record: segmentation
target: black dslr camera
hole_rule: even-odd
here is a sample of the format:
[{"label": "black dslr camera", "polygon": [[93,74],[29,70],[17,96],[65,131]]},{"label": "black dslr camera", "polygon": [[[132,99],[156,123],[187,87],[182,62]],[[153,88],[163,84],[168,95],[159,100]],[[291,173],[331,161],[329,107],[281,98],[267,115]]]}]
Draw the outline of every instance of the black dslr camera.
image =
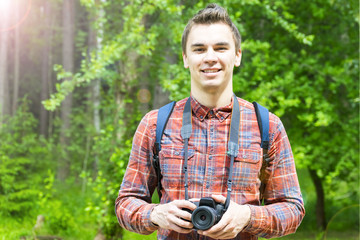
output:
[{"label": "black dslr camera", "polygon": [[193,202],[197,207],[192,213],[189,209],[184,209],[186,210],[192,214],[191,220],[193,225],[194,225],[194,229],[202,230],[206,230],[210,228],[214,225],[219,222],[225,211],[225,206],[224,204],[216,203],[212,198],[208,197],[203,197],[205,198],[201,198],[199,202]]}]

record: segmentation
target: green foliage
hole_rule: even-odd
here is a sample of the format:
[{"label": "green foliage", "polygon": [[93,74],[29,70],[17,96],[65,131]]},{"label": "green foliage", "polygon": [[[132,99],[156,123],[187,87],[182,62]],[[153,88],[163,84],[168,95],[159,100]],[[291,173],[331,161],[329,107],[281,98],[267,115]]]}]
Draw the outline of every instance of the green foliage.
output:
[{"label": "green foliage", "polygon": [[91,197],[87,201],[87,206],[85,210],[88,216],[95,221],[98,227],[102,230],[103,234],[109,238],[117,236],[120,237],[122,234],[122,229],[118,227],[116,216],[114,214],[114,203],[113,198],[116,194],[116,190],[119,186],[113,183],[100,172],[99,172],[94,182],[89,177],[88,181],[88,186],[92,192]]},{"label": "green foliage", "polygon": [[[94,237],[98,228],[94,224],[96,219],[88,219],[84,210],[86,206],[85,196],[79,197],[79,190],[73,187],[74,178],[67,184],[56,182],[54,171],[54,160],[58,154],[57,146],[52,143],[52,139],[47,140],[36,132],[37,128],[37,121],[29,111],[29,101],[24,99],[13,117],[7,116],[0,130],[0,220],[0,236],[6,239],[18,239],[22,236],[31,237],[35,234],[67,236],[67,239],[90,239]],[[70,156],[78,158],[82,153],[80,145],[82,137],[74,135],[73,144],[70,148]],[[45,219],[43,227],[35,230],[34,226],[38,215],[42,215]],[[73,172],[80,171],[75,163]],[[75,118],[74,127],[80,125]]]},{"label": "green foliage", "polygon": [[75,220],[73,215],[66,206],[63,205],[61,201],[56,200],[52,200],[54,201],[49,202],[46,209],[45,208],[47,214],[45,216],[46,222],[45,220],[46,225],[45,225],[48,230],[52,233],[57,234],[68,231],[69,229],[74,227]]},{"label": "green foliage", "polygon": [[28,236],[32,236],[32,228],[34,223],[32,219],[26,218],[24,218],[22,222],[17,219],[13,218],[1,217],[0,220],[0,239],[5,240],[16,240],[22,238],[20,237]]},{"label": "green foliage", "polygon": [[52,171],[48,171],[48,175],[44,180],[44,188],[40,193],[37,208],[37,214],[44,216],[44,225],[40,228],[35,230],[35,234],[40,235],[52,235],[63,236],[67,239],[84,239],[84,240],[93,238],[98,230],[97,219],[86,213],[85,209],[87,200],[90,196],[81,191],[78,186],[71,184],[66,184],[57,182]]},{"label": "green foliage", "polygon": [[13,117],[6,118],[0,129],[0,215],[5,216],[23,217],[23,212],[31,212],[36,201],[37,196],[39,192],[35,187],[42,179],[36,174],[40,172],[48,165],[43,160],[48,151],[46,141],[35,133],[36,121],[32,114],[28,110],[28,101],[24,99],[17,112]]},{"label": "green foliage", "polygon": [[74,216],[66,206],[64,206],[63,202],[55,197],[57,193],[54,187],[55,175],[49,169],[48,175],[44,180],[44,188],[39,194],[39,201],[38,203],[39,207],[39,211],[44,216],[45,220],[45,228],[49,231],[54,234],[59,234],[59,233],[68,231],[75,223]]},{"label": "green foliage", "polygon": [[[114,196],[116,196],[120,185],[121,180],[125,172],[132,142],[130,138],[126,140],[122,141],[117,140],[117,133],[113,126],[113,121],[108,122],[104,121],[104,126],[100,134],[94,137],[94,144],[92,148],[92,152],[96,152],[98,158],[100,159],[99,170],[95,179],[91,175],[91,171],[82,173],[81,176],[86,179],[87,185],[87,189],[91,192],[90,197],[86,202],[86,208],[85,210],[88,216],[95,221],[97,225],[101,228],[103,233],[109,238],[122,235],[122,230],[118,225],[116,217],[114,214]],[[127,129],[132,133],[123,135],[125,136],[132,135],[136,126],[133,123],[133,128]],[[119,127],[124,127],[124,123],[119,123]],[[139,119],[135,119],[134,121],[139,121]],[[118,113],[122,115],[126,113]],[[121,179],[115,181],[113,179]]]}]

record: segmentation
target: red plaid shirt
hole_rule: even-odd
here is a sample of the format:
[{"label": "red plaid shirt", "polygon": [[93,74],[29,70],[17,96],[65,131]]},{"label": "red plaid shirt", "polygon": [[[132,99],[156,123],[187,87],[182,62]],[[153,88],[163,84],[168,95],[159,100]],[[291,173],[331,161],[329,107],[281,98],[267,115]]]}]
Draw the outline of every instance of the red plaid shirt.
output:
[{"label": "red plaid shirt", "polygon": [[[281,236],[295,232],[305,213],[291,148],[283,125],[278,117],[270,113],[270,145],[269,154],[271,161],[266,171],[270,173],[264,194],[265,206],[260,206],[259,195],[260,180],[259,174],[262,163],[262,150],[260,146],[261,139],[255,112],[252,104],[238,97],[240,108],[239,152],[234,162],[233,185],[231,200],[239,204],[248,204],[251,209],[251,217],[249,225],[234,239],[253,240],[259,236],[268,238]],[[149,234],[158,229],[158,239],[211,239],[200,235],[195,230],[190,234],[182,234],[172,231],[159,228],[150,221],[150,213],[156,205],[151,203],[151,197],[157,185],[157,178],[152,163],[152,157],[156,131],[157,109],[150,112],[142,119],[134,136],[132,149],[127,169],[116,202],[116,212],[120,225],[128,230],[143,234]],[[227,106],[212,110],[200,104],[192,97],[191,101],[192,113],[192,134],[189,141],[189,156],[188,160],[189,182],[189,198],[198,198],[210,196],[216,194],[226,196],[230,158],[226,155],[231,117],[232,103]],[[180,134],[183,111],[187,98],[176,103],[174,110],[167,124],[162,140],[162,149],[159,155],[163,186],[161,203],[165,203],[179,199],[185,199],[184,188],[184,175],[182,169],[184,161],[183,141]]]}]

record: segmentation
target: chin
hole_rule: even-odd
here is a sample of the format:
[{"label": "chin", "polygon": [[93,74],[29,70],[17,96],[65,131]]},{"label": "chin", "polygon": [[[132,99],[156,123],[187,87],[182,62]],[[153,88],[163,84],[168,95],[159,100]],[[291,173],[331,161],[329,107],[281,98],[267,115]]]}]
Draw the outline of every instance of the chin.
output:
[{"label": "chin", "polygon": [[203,85],[203,90],[206,92],[211,93],[215,93],[219,92],[221,88],[220,87],[219,85],[205,85],[204,87]]},{"label": "chin", "polygon": [[207,79],[203,81],[202,84],[204,88],[218,88],[222,86],[226,87],[224,86],[226,85],[223,80],[213,79]]}]

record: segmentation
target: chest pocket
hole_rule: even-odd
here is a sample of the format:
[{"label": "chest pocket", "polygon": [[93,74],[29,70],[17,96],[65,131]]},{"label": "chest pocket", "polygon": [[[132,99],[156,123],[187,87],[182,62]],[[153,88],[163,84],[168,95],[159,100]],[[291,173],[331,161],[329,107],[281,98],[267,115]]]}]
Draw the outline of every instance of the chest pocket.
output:
[{"label": "chest pocket", "polygon": [[240,149],[238,155],[234,160],[233,181],[233,188],[241,190],[243,189],[248,190],[254,188],[259,179],[259,175],[261,166],[262,153],[262,149]]},{"label": "chest pocket", "polygon": [[[165,191],[169,189],[174,189],[181,190],[184,186],[184,175],[183,171],[184,161],[184,153],[183,146],[179,147],[175,146],[168,147],[163,145],[160,154],[160,165],[162,176],[162,185]],[[192,159],[194,158],[194,149],[189,146],[188,153],[188,166],[190,167]]]}]

